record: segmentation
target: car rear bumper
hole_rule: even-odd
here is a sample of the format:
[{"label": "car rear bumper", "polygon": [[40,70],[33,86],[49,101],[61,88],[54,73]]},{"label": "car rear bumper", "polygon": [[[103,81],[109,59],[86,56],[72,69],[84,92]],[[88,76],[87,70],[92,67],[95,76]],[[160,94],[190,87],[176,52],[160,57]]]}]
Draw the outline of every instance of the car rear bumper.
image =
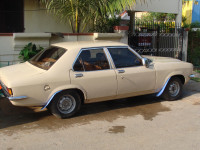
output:
[{"label": "car rear bumper", "polygon": [[0,92],[3,96],[7,98],[11,101],[19,100],[24,99],[28,98],[26,97],[28,96],[14,96],[10,95],[8,91],[7,92],[6,87],[0,80]]},{"label": "car rear bumper", "polygon": [[16,97],[9,97],[7,98],[11,101],[24,99],[29,98],[26,96],[18,96]]}]

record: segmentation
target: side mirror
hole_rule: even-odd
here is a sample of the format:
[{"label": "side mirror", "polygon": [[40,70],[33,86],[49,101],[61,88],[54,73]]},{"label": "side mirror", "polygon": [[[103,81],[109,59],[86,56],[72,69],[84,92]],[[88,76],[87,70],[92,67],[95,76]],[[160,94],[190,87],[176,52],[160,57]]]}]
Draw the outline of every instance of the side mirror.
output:
[{"label": "side mirror", "polygon": [[147,58],[143,58],[142,61],[143,65],[147,68],[149,68],[150,64],[150,60]]}]

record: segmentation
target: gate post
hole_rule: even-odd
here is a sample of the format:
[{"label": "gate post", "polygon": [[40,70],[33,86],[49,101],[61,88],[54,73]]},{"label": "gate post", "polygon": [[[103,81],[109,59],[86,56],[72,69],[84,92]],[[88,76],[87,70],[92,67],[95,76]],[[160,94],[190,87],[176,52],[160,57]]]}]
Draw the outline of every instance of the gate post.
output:
[{"label": "gate post", "polygon": [[160,25],[158,25],[157,30],[157,47],[156,56],[160,55],[159,54],[159,49],[160,39],[159,41],[160,37]]}]

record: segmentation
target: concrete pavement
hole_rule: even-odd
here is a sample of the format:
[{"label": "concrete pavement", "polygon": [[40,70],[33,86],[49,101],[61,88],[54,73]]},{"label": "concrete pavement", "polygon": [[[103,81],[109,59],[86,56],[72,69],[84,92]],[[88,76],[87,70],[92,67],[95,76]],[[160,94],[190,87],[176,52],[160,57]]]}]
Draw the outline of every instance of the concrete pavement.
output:
[{"label": "concrete pavement", "polygon": [[61,120],[54,117],[46,110],[42,111],[38,108],[28,108],[12,106],[5,98],[0,99],[0,150],[33,150],[48,149],[87,150],[138,150],[199,150],[200,146],[200,83],[191,81],[184,87],[184,94],[182,99],[177,101],[162,101],[161,99],[150,96],[144,96],[112,101],[84,105],[79,113],[73,118]]}]

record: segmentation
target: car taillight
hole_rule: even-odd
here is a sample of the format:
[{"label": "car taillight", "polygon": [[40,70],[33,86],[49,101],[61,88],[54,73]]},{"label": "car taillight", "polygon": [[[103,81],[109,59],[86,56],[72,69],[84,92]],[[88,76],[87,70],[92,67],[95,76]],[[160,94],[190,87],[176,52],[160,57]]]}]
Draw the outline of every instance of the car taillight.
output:
[{"label": "car taillight", "polygon": [[7,92],[11,95],[13,95],[12,90],[11,88],[7,88]]}]

